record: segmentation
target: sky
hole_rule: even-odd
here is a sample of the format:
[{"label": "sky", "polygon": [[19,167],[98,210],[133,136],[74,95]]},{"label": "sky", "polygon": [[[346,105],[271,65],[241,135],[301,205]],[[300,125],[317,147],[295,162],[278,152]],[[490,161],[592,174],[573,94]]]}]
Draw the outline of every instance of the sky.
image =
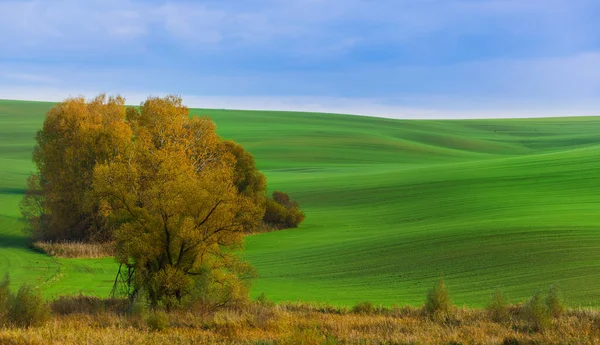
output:
[{"label": "sky", "polygon": [[179,94],[188,106],[210,108],[320,111],[398,118],[466,118],[600,115],[600,1],[594,0],[208,0],[200,1],[78,0],[0,1],[0,98],[56,101],[75,96],[91,97],[99,93],[120,94],[131,104],[138,104],[149,95]]}]

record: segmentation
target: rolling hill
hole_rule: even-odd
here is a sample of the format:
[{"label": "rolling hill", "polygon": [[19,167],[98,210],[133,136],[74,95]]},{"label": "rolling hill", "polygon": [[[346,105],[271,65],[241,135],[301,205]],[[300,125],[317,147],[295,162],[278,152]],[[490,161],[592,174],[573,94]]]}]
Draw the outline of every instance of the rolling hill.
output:
[{"label": "rolling hill", "polygon": [[[254,154],[259,167],[267,176],[270,190],[283,190],[299,201],[308,216],[302,227],[247,237],[244,256],[255,266],[260,276],[254,284],[253,295],[263,292],[271,299],[316,301],[348,305],[365,300],[386,304],[421,304],[433,281],[443,275],[457,305],[483,306],[494,288],[501,287],[513,302],[525,299],[538,290],[557,282],[572,305],[600,305],[600,134],[600,117],[491,120],[396,120],[333,114],[195,109],[191,113],[211,116],[223,137],[238,141]],[[30,160],[35,135],[52,103],[0,101],[0,275],[8,271],[17,284],[24,281],[37,282],[49,298],[63,293],[109,294],[116,268],[112,259],[56,259],[30,250],[21,229],[18,207],[28,173],[34,168]]]}]

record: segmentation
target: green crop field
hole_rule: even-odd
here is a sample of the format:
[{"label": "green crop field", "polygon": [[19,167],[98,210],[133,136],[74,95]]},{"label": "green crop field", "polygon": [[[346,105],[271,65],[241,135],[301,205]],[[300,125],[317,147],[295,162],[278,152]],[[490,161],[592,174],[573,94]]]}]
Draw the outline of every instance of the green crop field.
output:
[{"label": "green crop field", "polygon": [[[386,304],[421,304],[433,281],[443,275],[454,301],[460,305],[483,306],[494,288],[502,288],[513,302],[523,300],[539,289],[558,283],[571,305],[600,305],[600,117],[583,117],[543,119],[426,121],[396,120],[329,114],[210,110],[195,110],[191,113],[212,116],[222,137],[238,141],[254,154],[260,169],[267,175],[270,190],[283,190],[299,201],[308,216],[300,228],[247,237],[244,256],[256,267],[260,277],[254,282],[253,295],[264,292],[270,299],[316,301],[348,305],[364,300]],[[22,229],[18,207],[28,173],[34,168],[30,160],[35,132],[40,128],[50,103],[0,101],[0,275],[8,271],[17,284],[28,280],[42,287],[48,297],[77,292],[107,296],[117,269],[112,259],[56,259],[30,250]]]}]

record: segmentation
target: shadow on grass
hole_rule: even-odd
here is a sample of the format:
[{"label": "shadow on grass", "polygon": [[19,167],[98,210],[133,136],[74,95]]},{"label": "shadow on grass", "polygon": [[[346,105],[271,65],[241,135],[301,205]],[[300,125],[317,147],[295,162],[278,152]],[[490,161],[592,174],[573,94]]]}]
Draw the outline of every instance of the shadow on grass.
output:
[{"label": "shadow on grass", "polygon": [[4,216],[0,215],[0,250],[3,249],[13,248],[14,249],[23,249],[33,251],[37,250],[32,249],[30,245],[31,241],[29,237],[23,232],[23,228],[25,223],[22,219]]},{"label": "shadow on grass", "polygon": [[0,249],[13,248],[18,248],[36,251],[29,247],[30,242],[29,238],[24,235],[14,234],[6,234],[0,233]]},{"label": "shadow on grass", "polygon": [[17,195],[24,195],[26,190],[23,188],[10,188],[4,187],[6,188],[0,188],[0,194]]}]

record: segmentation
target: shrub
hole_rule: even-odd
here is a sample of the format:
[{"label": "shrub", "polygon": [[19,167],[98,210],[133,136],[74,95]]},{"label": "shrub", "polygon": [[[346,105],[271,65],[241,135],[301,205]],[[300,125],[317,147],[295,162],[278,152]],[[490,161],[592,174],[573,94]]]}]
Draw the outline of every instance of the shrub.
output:
[{"label": "shrub", "polygon": [[564,309],[562,294],[560,290],[556,284],[551,285],[546,298],[546,305],[553,317],[558,318],[563,314],[565,307]]},{"label": "shrub", "polygon": [[551,325],[551,317],[552,315],[548,306],[544,302],[541,295],[541,292],[537,291],[532,297],[525,305],[523,309],[523,314],[525,321],[527,321],[532,329],[537,331],[541,331],[550,327]]},{"label": "shrub", "polygon": [[163,311],[157,310],[149,314],[146,320],[146,322],[149,328],[154,331],[161,331],[166,329],[170,327],[170,322],[168,314]]},{"label": "shrub", "polygon": [[434,285],[432,289],[428,292],[426,301],[425,305],[425,309],[428,315],[438,317],[447,317],[452,312],[453,306],[450,299],[443,279],[439,279]]},{"label": "shrub", "polygon": [[273,199],[267,199],[265,213],[263,217],[263,220],[267,227],[274,227],[278,229],[291,228],[295,228],[304,220],[305,216],[303,212],[301,211],[297,202],[291,200],[288,194],[277,191],[276,190],[273,194]]},{"label": "shrub", "polygon": [[509,317],[508,302],[506,298],[500,289],[496,289],[492,295],[489,304],[488,302],[487,310],[489,314],[493,321],[498,322],[503,322],[507,321]]},{"label": "shrub", "polygon": [[372,314],[375,312],[375,308],[371,302],[366,301],[364,302],[360,302],[355,305],[352,310],[353,313],[360,314],[365,314],[367,315]]},{"label": "shrub", "polygon": [[9,309],[9,320],[15,325],[19,327],[26,327],[42,325],[47,321],[50,315],[50,309],[47,303],[43,299],[39,291],[35,291],[30,285],[23,284],[15,296],[11,298]]}]

